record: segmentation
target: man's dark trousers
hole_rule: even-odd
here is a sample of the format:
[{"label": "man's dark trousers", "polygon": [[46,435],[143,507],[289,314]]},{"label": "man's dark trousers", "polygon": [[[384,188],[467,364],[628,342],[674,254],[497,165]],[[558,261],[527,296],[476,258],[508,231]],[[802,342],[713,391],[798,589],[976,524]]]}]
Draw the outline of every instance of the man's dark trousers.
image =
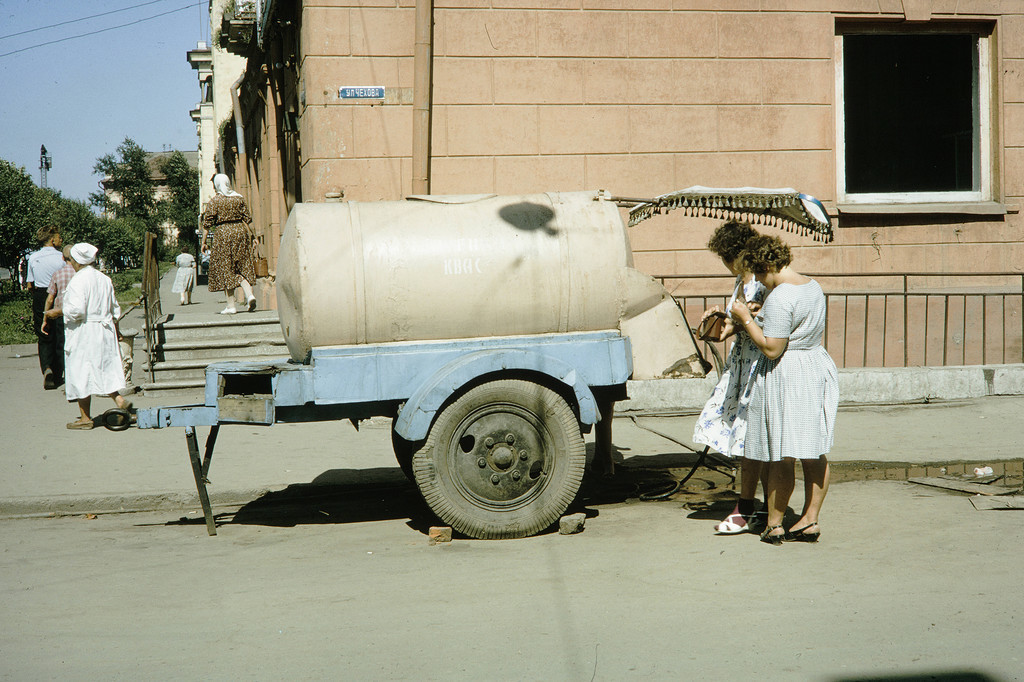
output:
[{"label": "man's dark trousers", "polygon": [[58,386],[62,382],[64,374],[62,342],[58,348],[58,337],[64,335],[58,335],[53,319],[48,324],[46,334],[40,332],[47,295],[46,288],[33,288],[32,293],[33,322],[36,335],[40,368],[45,376],[47,368],[52,371],[54,380]]}]

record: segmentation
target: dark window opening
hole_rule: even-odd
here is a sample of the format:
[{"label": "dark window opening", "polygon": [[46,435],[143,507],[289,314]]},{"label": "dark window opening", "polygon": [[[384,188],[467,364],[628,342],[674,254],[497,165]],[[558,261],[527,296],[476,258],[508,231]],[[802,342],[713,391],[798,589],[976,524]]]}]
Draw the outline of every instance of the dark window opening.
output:
[{"label": "dark window opening", "polygon": [[977,37],[969,34],[942,34],[910,35],[896,34],[864,35],[848,34],[843,37],[846,193],[946,192],[979,190],[976,109]]},{"label": "dark window opening", "polygon": [[272,373],[261,373],[259,374],[221,374],[220,376],[223,382],[221,396],[264,395],[273,395]]}]

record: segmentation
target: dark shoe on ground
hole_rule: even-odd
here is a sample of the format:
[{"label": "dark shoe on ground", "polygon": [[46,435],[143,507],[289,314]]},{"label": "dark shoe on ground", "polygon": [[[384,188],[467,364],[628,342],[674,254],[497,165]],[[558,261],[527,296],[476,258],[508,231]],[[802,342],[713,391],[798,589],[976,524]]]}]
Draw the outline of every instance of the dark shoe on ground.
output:
[{"label": "dark shoe on ground", "polygon": [[[768,526],[761,535],[759,539],[763,542],[777,546],[782,545],[785,535],[784,529],[782,525]],[[783,530],[783,533],[774,534],[772,533],[777,530]]]},{"label": "dark shoe on ground", "polygon": [[52,369],[47,369],[44,373],[44,382],[43,382],[45,390],[52,390],[56,389],[58,385],[56,381]]},{"label": "dark shoe on ground", "polygon": [[247,309],[250,313],[255,311],[257,306],[257,302],[255,297],[250,297],[247,302]]},{"label": "dark shoe on ground", "polygon": [[[785,540],[788,542],[801,542],[814,543],[818,541],[820,537],[820,531],[817,521],[801,528],[792,530],[785,534]],[[807,531],[812,528],[816,529],[813,533]]]},{"label": "dark shoe on ground", "polygon": [[79,419],[66,425],[66,428],[70,430],[90,430],[94,428],[94,424],[92,420],[83,420]]}]

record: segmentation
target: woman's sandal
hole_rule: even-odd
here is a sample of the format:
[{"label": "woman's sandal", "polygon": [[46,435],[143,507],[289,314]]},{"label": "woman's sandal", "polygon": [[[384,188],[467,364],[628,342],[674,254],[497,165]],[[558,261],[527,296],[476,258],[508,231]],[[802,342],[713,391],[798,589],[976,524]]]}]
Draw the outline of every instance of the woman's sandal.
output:
[{"label": "woman's sandal", "polygon": [[715,526],[715,533],[721,535],[728,535],[749,532],[752,518],[745,515],[738,513],[732,513]]},{"label": "woman's sandal", "polygon": [[784,539],[788,542],[802,542],[813,543],[818,542],[820,535],[820,530],[812,533],[805,532],[811,528],[819,525],[816,521],[799,529],[795,529],[787,532]]},{"label": "woman's sandal", "polygon": [[[786,534],[782,525],[768,526],[760,536],[760,541],[777,546],[781,545]],[[771,535],[772,531],[780,529],[784,531],[782,534],[775,535]]]},{"label": "woman's sandal", "polygon": [[94,423],[91,419],[87,421],[79,419],[73,422],[67,423],[66,428],[70,430],[90,430],[94,428]]}]

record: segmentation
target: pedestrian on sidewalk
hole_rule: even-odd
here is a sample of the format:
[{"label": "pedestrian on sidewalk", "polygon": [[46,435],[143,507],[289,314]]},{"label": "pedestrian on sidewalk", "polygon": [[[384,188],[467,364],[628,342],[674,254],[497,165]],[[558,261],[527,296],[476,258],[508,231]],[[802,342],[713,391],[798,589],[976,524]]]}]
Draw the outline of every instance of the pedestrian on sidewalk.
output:
[{"label": "pedestrian on sidewalk", "polygon": [[248,225],[251,221],[251,215],[241,195],[231,189],[230,182],[226,175],[217,173],[212,180],[217,193],[208,201],[202,215],[201,226],[201,249],[205,250],[209,232],[214,231],[208,278],[208,287],[211,292],[226,291],[227,304],[220,314],[236,314],[235,299],[235,288],[241,288],[246,299],[245,306],[250,313],[256,309],[256,301],[252,288],[256,281],[255,264],[255,238]]},{"label": "pedestrian on sidewalk", "polygon": [[65,327],[66,398],[70,401],[77,401],[80,411],[79,419],[67,424],[67,429],[84,430],[94,428],[90,412],[92,395],[108,395],[120,409],[131,410],[132,404],[118,393],[126,387],[119,346],[119,332],[116,325],[120,310],[110,278],[92,267],[98,248],[88,243],[78,243],[71,248],[72,266],[76,272],[64,293],[63,312]]},{"label": "pedestrian on sidewalk", "polygon": [[32,294],[33,328],[37,337],[38,356],[43,379],[44,390],[52,390],[58,387],[57,379],[64,374],[62,349],[58,347],[56,337],[52,331],[44,331],[42,326],[49,285],[52,277],[65,264],[61,252],[61,236],[57,227],[48,224],[37,231],[36,238],[41,248],[30,255],[27,262],[26,283]]},{"label": "pedestrian on sidewalk", "polygon": [[70,245],[65,245],[62,251],[64,266],[54,274],[47,289],[47,297],[44,307],[44,315],[40,330],[44,333],[49,333],[54,335],[57,351],[56,355],[59,359],[60,373],[54,372],[56,386],[64,384],[64,350],[65,333],[62,312],[63,295],[69,282],[76,272],[70,263]]},{"label": "pedestrian on sidewalk", "polygon": [[180,293],[180,305],[191,305],[191,298],[196,279],[196,261],[187,245],[183,245],[175,261],[177,268],[175,279],[172,288],[172,293]]},{"label": "pedestrian on sidewalk", "polygon": [[[731,513],[715,527],[716,533],[727,535],[747,532],[756,525],[757,487],[762,475],[762,462],[745,457],[744,446],[747,429],[747,413],[754,381],[754,369],[761,352],[742,328],[718,306],[713,306],[703,313],[701,323],[714,316],[724,315],[724,325],[718,337],[706,337],[708,341],[719,342],[735,335],[719,380],[696,422],[693,437],[694,442],[706,445],[725,456],[740,459],[740,499]],[[720,258],[725,266],[735,277],[734,288],[726,309],[736,301],[744,302],[749,310],[755,313],[760,309],[766,294],[765,287],[751,273],[742,271],[740,257],[747,242],[758,234],[747,222],[727,221],[717,228],[707,244],[708,249]]]},{"label": "pedestrian on sidewalk", "polygon": [[[791,249],[777,237],[762,235],[749,240],[741,257],[743,269],[751,271],[768,292],[757,321],[747,305],[739,301],[733,302],[730,311],[762,353],[755,367],[755,381],[748,410],[748,423],[744,450],[747,458],[769,463],[766,499],[768,510],[767,527],[761,536],[762,541],[778,546],[784,540],[814,542],[820,537],[819,513],[829,487],[830,471],[826,455],[832,448],[839,395],[836,365],[822,345],[827,308],[823,291],[816,281],[793,270]],[[795,459],[801,460],[804,482],[804,503],[800,518],[787,533],[782,523],[795,485]]]}]

